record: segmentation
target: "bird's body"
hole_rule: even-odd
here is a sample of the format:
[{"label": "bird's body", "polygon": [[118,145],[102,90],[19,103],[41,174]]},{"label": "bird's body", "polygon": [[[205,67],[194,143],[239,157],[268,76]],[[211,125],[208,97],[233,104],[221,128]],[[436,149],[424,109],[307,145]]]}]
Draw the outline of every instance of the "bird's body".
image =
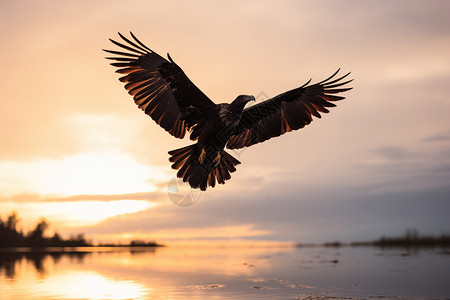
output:
[{"label": "bird's body", "polygon": [[[242,95],[230,104],[226,103],[218,104],[209,111],[203,125],[196,144],[183,148],[183,151],[175,150],[169,152],[171,156],[170,161],[175,163],[171,166],[177,170],[180,165],[184,165],[180,169],[177,175],[181,178],[186,179],[192,187],[199,187],[204,191],[208,185],[214,188],[216,179],[220,184],[230,178],[230,173],[236,171],[235,166],[241,163],[227,153],[224,149],[232,133],[236,128],[239,123],[245,104],[249,101],[256,100],[253,96]],[[189,113],[185,113],[186,119],[189,119]]]},{"label": "bird's body", "polygon": [[207,186],[214,187],[217,182],[222,184],[231,178],[230,174],[240,162],[225,151],[225,147],[231,149],[246,147],[303,127],[312,121],[312,115],[321,118],[319,112],[328,113],[327,107],[336,106],[329,101],[337,101],[345,98],[334,94],[344,92],[352,88],[338,88],[351,81],[341,82],[348,74],[333,80],[337,72],[324,81],[308,86],[309,82],[302,86],[245,109],[247,102],[256,100],[253,96],[241,95],[230,103],[215,104],[191,82],[178,65],[168,56],[169,61],[158,55],[143,44],[131,33],[134,42],[119,34],[128,45],[111,40],[114,44],[130,52],[104,50],[117,56],[107,58],[115,61],[112,65],[119,68],[117,72],[125,75],[119,79],[125,83],[125,87],[133,97],[136,104],[158,124],[175,137],[183,138],[188,131],[192,140],[197,141],[195,144],[178,149],[169,151],[172,168],[177,169],[177,176],[189,183],[191,187],[206,190]]}]

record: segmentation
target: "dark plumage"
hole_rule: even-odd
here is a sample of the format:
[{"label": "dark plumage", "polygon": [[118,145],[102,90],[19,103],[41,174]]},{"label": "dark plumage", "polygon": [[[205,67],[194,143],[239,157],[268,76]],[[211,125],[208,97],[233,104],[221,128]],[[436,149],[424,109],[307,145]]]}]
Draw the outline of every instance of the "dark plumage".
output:
[{"label": "dark plumage", "polygon": [[235,149],[246,147],[303,127],[312,121],[312,115],[320,119],[320,113],[329,113],[327,108],[337,106],[332,102],[344,99],[344,97],[335,95],[352,89],[343,86],[353,80],[343,81],[350,73],[335,79],[339,70],[327,79],[315,84],[309,85],[309,81],[301,87],[291,90],[255,105],[244,109],[247,103],[256,99],[252,96],[240,95],[231,103],[215,104],[199,89],[192,83],[182,70],[172,59],[168,53],[168,61],[143,44],[131,32],[132,41],[119,33],[124,42],[120,43],[110,39],[112,43],[126,50],[127,52],[107,50],[103,50],[116,56],[106,58],[115,61],[110,64],[118,68],[117,73],[124,74],[119,80],[123,83],[137,105],[159,125],[176,138],[183,138],[188,130],[191,140],[197,140],[195,144],[178,149],[169,151],[172,168],[177,169],[177,176],[189,183],[191,187],[205,190],[209,186],[214,187],[217,182],[222,184],[231,177],[230,173],[234,172],[240,162],[225,151],[224,148]]}]

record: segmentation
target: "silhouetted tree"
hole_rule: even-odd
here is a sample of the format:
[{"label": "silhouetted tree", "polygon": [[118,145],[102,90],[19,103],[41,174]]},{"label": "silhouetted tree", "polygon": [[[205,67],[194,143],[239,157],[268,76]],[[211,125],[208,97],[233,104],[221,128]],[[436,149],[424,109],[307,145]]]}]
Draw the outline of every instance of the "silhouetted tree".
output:
[{"label": "silhouetted tree", "polygon": [[11,231],[17,231],[17,225],[19,222],[20,221],[18,217],[16,212],[14,210],[8,217],[6,223],[6,228]]},{"label": "silhouetted tree", "polygon": [[47,242],[47,241],[44,237],[44,233],[47,229],[49,225],[45,219],[41,219],[43,220],[40,220],[35,229],[28,234],[27,239],[30,245],[33,246],[46,246]]},{"label": "silhouetted tree", "polygon": [[[30,247],[69,247],[92,246],[92,242],[87,240],[82,233],[75,236],[71,236],[68,240],[62,238],[59,233],[55,232],[52,237],[46,237],[45,233],[50,225],[45,219],[41,219],[33,230],[25,234],[17,229],[20,221],[16,212],[12,212],[5,221],[0,218],[0,247],[19,247],[23,246]],[[128,244],[131,246],[162,246],[154,242],[147,242],[136,240]],[[121,246],[119,245],[108,245],[111,246]]]},{"label": "silhouetted tree", "polygon": [[59,234],[60,233],[55,232],[53,236],[50,240],[51,244],[55,246],[62,246],[62,244],[63,240]]},{"label": "silhouetted tree", "polygon": [[18,230],[19,219],[16,212],[12,212],[5,221],[0,218],[0,247],[18,247],[22,246],[35,247],[47,247],[51,246],[62,247],[90,246],[91,245],[86,239],[83,234],[80,234],[67,240],[63,239],[57,232],[51,237],[46,237],[45,233],[49,226],[48,222],[44,219],[41,219],[36,225],[36,227],[25,235],[23,232]]},{"label": "silhouetted tree", "polygon": [[6,221],[0,220],[0,246],[9,246],[13,245],[17,246],[21,246],[25,245],[25,239],[22,233],[18,231],[17,226],[19,222],[19,219],[16,212],[13,212],[8,216]]},{"label": "silhouetted tree", "polygon": [[408,229],[405,234],[405,239],[410,241],[413,240],[417,240],[419,236],[419,234],[417,230],[418,229]]}]

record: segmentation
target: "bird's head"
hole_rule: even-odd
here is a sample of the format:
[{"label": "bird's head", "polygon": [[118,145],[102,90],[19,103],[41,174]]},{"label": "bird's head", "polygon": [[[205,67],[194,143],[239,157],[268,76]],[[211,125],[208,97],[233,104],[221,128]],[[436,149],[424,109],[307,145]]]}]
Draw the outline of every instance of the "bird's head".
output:
[{"label": "bird's head", "polygon": [[233,105],[242,109],[244,108],[246,104],[250,101],[255,101],[255,97],[251,95],[239,95],[232,103]]}]

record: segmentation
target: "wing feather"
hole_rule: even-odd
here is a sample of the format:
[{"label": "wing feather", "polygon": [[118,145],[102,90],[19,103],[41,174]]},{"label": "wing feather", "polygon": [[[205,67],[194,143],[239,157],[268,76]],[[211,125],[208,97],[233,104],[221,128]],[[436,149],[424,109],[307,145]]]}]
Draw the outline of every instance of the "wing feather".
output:
[{"label": "wing feather", "polygon": [[287,132],[300,129],[311,123],[314,117],[321,118],[321,113],[329,113],[328,108],[337,106],[333,102],[345,99],[345,97],[335,95],[353,89],[343,86],[353,81],[351,80],[343,81],[350,73],[344,75],[336,78],[340,70],[338,70],[325,80],[315,84],[309,85],[309,81],[300,87],[276,96],[263,102],[244,109],[239,124],[231,134],[227,144],[227,148],[232,149],[236,149],[250,146],[281,135]]},{"label": "wing feather", "polygon": [[[124,41],[120,42],[110,39],[112,43],[121,49],[121,51],[111,50],[103,50],[114,55],[106,58],[113,61],[111,65],[118,68],[115,72],[124,75],[118,79],[125,84],[125,88],[133,98],[138,107],[148,115],[159,125],[172,135],[178,138],[183,138],[188,130],[198,124],[203,124],[200,116],[190,116],[191,120],[189,125],[184,121],[183,114],[187,107],[195,107],[202,111],[207,111],[212,109],[216,106],[206,95],[193,84],[178,65],[169,57],[169,61],[150,49],[137,39],[134,34],[130,32],[132,38],[128,38],[119,33],[119,37]],[[200,115],[203,117],[208,116],[208,113]]]}]

